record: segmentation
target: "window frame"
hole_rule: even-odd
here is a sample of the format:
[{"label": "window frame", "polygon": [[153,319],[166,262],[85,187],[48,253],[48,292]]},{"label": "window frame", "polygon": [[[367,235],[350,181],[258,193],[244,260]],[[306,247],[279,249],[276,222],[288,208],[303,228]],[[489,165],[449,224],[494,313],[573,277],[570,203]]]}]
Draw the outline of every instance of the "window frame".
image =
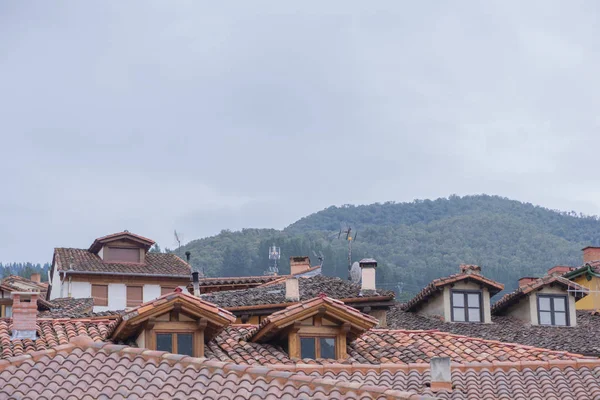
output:
[{"label": "window frame", "polygon": [[[188,334],[192,334],[192,347],[193,357],[203,357],[205,348],[204,341],[204,329],[205,327],[197,322],[187,321],[184,322],[171,319],[170,321],[154,321],[146,323],[144,331],[145,337],[145,343],[146,347],[152,350],[157,350],[157,334],[171,334],[175,333]],[[177,346],[172,341],[172,349],[175,350]],[[173,334],[171,341],[176,340],[176,336]]]},{"label": "window frame", "polygon": [[[144,303],[143,298],[143,293],[144,285],[126,285],[126,307],[129,308],[134,308],[139,306]],[[130,303],[129,290],[129,288],[140,288],[141,292],[141,298],[139,304],[131,305],[134,303]]]},{"label": "window frame", "polygon": [[[484,323],[485,321],[484,317],[483,302],[483,290],[454,289],[451,289],[450,294],[451,321],[451,322],[466,323]],[[480,321],[470,321],[468,309],[476,309],[473,307],[469,307],[468,298],[468,294],[475,294],[479,295],[479,311]],[[458,308],[463,308],[465,311],[465,321],[456,321],[454,311],[455,308],[454,303],[454,294],[463,294],[464,303],[464,307],[455,307]]]},{"label": "window frame", "polygon": [[[91,292],[93,300],[93,306],[99,306],[106,307],[109,305],[108,301],[109,285],[107,284],[98,284],[92,283],[91,286]],[[105,287],[106,289],[106,297],[105,302],[102,302],[102,304],[96,302],[96,298],[98,298],[94,296],[94,287]]]},{"label": "window frame", "polygon": [[[537,311],[538,325],[542,326],[563,327],[568,327],[572,325],[570,325],[569,310],[569,299],[567,294],[563,294],[538,293],[540,294],[536,294],[536,303]],[[554,310],[554,298],[560,298],[564,299],[565,305],[565,325],[557,325],[555,322],[555,313],[563,313],[563,311],[558,311]],[[540,298],[546,298],[550,299],[550,311],[544,310],[540,310]],[[541,324],[541,312],[550,312],[551,324]]]},{"label": "window frame", "polygon": [[319,339],[334,339],[334,359],[338,360],[337,341],[337,336],[330,334],[299,334],[300,358],[303,359],[302,354],[302,350],[301,339],[313,339],[315,347],[315,359],[321,359],[321,344]]},{"label": "window frame", "polygon": [[177,338],[179,334],[191,335],[192,341],[192,354],[186,356],[194,357],[196,353],[195,350],[195,331],[189,331],[183,330],[179,331],[163,330],[158,330],[154,331],[155,338],[155,344],[156,342],[155,349],[158,351],[165,351],[163,350],[158,350],[158,335],[162,334],[165,335],[171,335],[171,351],[167,352],[174,354],[179,354],[178,343]]}]

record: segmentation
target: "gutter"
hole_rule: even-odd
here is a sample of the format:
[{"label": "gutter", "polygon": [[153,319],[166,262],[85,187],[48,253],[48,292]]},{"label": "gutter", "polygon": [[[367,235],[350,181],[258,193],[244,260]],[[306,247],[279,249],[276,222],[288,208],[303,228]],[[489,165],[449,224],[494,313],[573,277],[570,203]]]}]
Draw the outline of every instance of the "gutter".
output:
[{"label": "gutter", "polygon": [[59,271],[59,274],[68,275],[98,275],[121,276],[136,276],[149,277],[170,278],[187,279],[191,280],[191,275],[183,275],[161,274],[133,273],[114,272],[92,271],[78,271],[69,270],[65,271]]}]

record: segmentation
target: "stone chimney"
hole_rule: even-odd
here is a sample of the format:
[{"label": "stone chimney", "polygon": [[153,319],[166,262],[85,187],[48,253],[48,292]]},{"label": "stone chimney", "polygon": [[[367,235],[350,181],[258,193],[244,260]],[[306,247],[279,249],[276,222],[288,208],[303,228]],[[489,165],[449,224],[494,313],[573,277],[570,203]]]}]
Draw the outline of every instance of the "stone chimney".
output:
[{"label": "stone chimney", "polygon": [[290,266],[291,274],[294,275],[307,271],[310,267],[310,258],[307,256],[300,256],[298,257],[290,257]]},{"label": "stone chimney", "polygon": [[30,276],[30,280],[37,283],[41,283],[41,274],[39,273],[32,273]]},{"label": "stone chimney", "polygon": [[292,301],[294,302],[299,301],[300,297],[299,288],[299,282],[298,278],[294,277],[290,277],[286,279],[285,284],[285,297],[287,301]]},{"label": "stone chimney", "polygon": [[475,265],[461,264],[459,268],[461,273],[470,274],[476,274],[480,275],[481,273],[481,267],[477,265]]},{"label": "stone chimney", "polygon": [[431,387],[431,391],[435,393],[442,390],[452,391],[451,366],[451,362],[450,357],[431,357],[430,362]]},{"label": "stone chimney", "polygon": [[360,260],[359,265],[361,269],[361,291],[376,291],[376,276],[377,260],[370,258],[367,258]]},{"label": "stone chimney", "polygon": [[600,260],[600,247],[588,246],[582,249],[583,253],[583,260],[584,264],[592,261],[596,261]]},{"label": "stone chimney", "polygon": [[11,339],[24,339],[26,338],[34,340],[36,339],[37,324],[36,325],[37,313],[37,300],[39,296],[39,292],[12,292],[11,295],[13,301],[12,310],[12,320],[13,324],[12,329],[12,335]]},{"label": "stone chimney", "polygon": [[533,282],[537,281],[540,278],[534,277],[523,277],[519,279],[518,283],[519,287],[522,287],[528,285]]}]

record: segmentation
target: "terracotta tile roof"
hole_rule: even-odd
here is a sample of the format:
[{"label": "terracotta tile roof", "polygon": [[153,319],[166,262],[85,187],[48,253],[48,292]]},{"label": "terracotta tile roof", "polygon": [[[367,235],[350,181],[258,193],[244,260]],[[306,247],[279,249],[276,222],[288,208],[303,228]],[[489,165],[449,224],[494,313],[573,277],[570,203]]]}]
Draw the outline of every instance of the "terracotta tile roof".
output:
[{"label": "terracotta tile roof", "polygon": [[440,318],[421,315],[403,310],[402,305],[398,304],[388,311],[387,316],[388,327],[396,329],[411,329],[436,330],[468,336],[505,342],[516,343],[555,350],[562,350],[582,354],[600,356],[600,342],[597,337],[600,331],[600,316],[590,311],[577,311],[577,327],[571,327],[533,326],[510,316],[492,316],[492,324],[456,323],[443,322]]},{"label": "terracotta tile roof", "polygon": [[[347,351],[349,358],[343,361],[344,364],[358,363],[373,364],[395,363],[405,365],[418,362],[429,362],[432,356],[450,356],[454,362],[530,361],[573,360],[583,358],[580,354],[569,353],[564,351],[555,351],[539,348],[476,338],[436,331],[372,329],[348,344]],[[258,327],[252,325],[231,325],[209,343],[205,351],[206,357],[223,361],[260,365],[279,364],[296,364],[281,347],[271,344],[261,344],[248,342]],[[322,365],[336,363],[336,360],[307,360],[303,363]]]},{"label": "terracotta tile roof", "polygon": [[126,340],[136,330],[141,329],[141,322],[145,321],[152,317],[156,317],[164,314],[174,309],[176,305],[184,306],[187,313],[191,313],[206,320],[208,324],[205,330],[205,336],[208,340],[220,332],[223,328],[236,320],[236,317],[231,313],[199,298],[183,292],[179,288],[172,292],[168,293],[125,312],[114,333],[113,337],[118,340]]},{"label": "terracotta tile roof", "polygon": [[253,284],[260,285],[280,278],[280,276],[243,276],[239,277],[224,277],[204,278],[200,278],[199,283],[200,287],[222,285],[232,285]]},{"label": "terracotta tile roof", "polygon": [[390,390],[388,385],[374,385],[350,384],[344,380],[324,379],[289,372],[224,363],[155,351],[101,343],[92,343],[80,337],[72,343],[26,356],[12,358],[0,363],[0,398],[62,399],[73,398],[142,399],[183,399],[191,398],[214,399],[248,399],[252,398],[273,399],[311,398],[318,399],[416,399],[423,398],[408,392]]},{"label": "terracotta tile roof", "polygon": [[[451,276],[436,279],[431,282],[414,297],[405,304],[406,310],[415,310],[423,303],[428,300],[431,296],[440,291],[446,286],[461,281],[469,280],[477,282],[486,286],[490,292],[490,297],[504,289],[504,285],[487,278],[476,272],[467,273],[462,272]],[[468,266],[461,266],[461,270],[465,267],[470,267]]]},{"label": "terracotta tile roof", "polygon": [[[285,282],[281,282],[276,284],[236,291],[227,291],[205,294],[201,295],[201,298],[225,308],[230,309],[253,306],[264,305],[266,309],[270,305],[277,305],[291,302],[285,299]],[[341,300],[348,299],[375,297],[385,297],[391,300],[394,296],[394,291],[379,290],[376,295],[372,293],[366,295],[362,293],[360,285],[354,284],[336,277],[330,277],[318,275],[311,277],[302,277],[298,278],[299,282],[300,296],[300,301],[307,300],[318,296],[323,293],[330,297]]]},{"label": "terracotta tile roof", "polygon": [[47,291],[47,284],[38,283],[26,278],[21,277],[16,275],[11,275],[1,280],[3,281],[0,282],[1,285],[10,289],[10,291],[38,291],[41,293]]},{"label": "terracotta tile roof", "polygon": [[366,331],[376,326],[379,322],[376,318],[362,313],[352,307],[347,306],[341,301],[321,295],[322,296],[307,300],[274,313],[266,317],[248,339],[253,342],[258,340],[265,341],[281,330],[292,324],[296,321],[300,321],[315,315],[320,312],[324,312],[324,317],[336,319],[342,323],[346,322],[350,323],[350,329],[349,336],[353,337]]},{"label": "terracotta tile roof", "polygon": [[67,271],[71,269],[76,272],[109,273],[140,275],[175,276],[191,279],[191,267],[185,262],[174,254],[168,253],[146,253],[144,263],[105,263],[99,256],[84,249],[62,248],[56,248],[54,258],[55,267],[60,271]]},{"label": "terracotta tile roof", "polygon": [[492,306],[491,310],[492,314],[501,314],[512,305],[516,303],[525,296],[545,286],[552,285],[558,285],[568,289],[575,290],[574,294],[578,300],[584,297],[589,293],[589,289],[567,279],[557,275],[547,275],[530,283],[520,287],[514,291],[505,295]]},{"label": "terracotta tile roof", "polygon": [[93,314],[93,298],[74,298],[68,297],[66,298],[58,298],[52,300],[52,306],[50,310],[44,311],[38,313],[38,318],[77,318],[88,317]]},{"label": "terracotta tile roof", "polygon": [[37,334],[38,338],[34,341],[28,339],[16,340],[11,340],[12,326],[12,319],[4,318],[0,320],[0,358],[6,358],[36,351],[48,349],[58,345],[67,344],[71,338],[81,335],[86,336],[95,341],[99,342],[107,340],[117,324],[117,321],[112,320],[70,319],[38,319],[37,324]]},{"label": "terracotta tile roof", "polygon": [[600,399],[600,359],[583,363],[574,361],[542,363],[495,363],[476,365],[451,365],[453,391],[440,391],[433,393],[430,388],[431,378],[428,364],[415,364],[398,368],[391,366],[369,370],[367,366],[356,368],[341,368],[321,371],[299,370],[299,374],[305,373],[307,376],[343,380],[353,383],[367,385],[386,385],[395,390],[405,390],[442,399],[479,399],[490,400],[494,399],[529,400],[565,399],[592,400]]}]

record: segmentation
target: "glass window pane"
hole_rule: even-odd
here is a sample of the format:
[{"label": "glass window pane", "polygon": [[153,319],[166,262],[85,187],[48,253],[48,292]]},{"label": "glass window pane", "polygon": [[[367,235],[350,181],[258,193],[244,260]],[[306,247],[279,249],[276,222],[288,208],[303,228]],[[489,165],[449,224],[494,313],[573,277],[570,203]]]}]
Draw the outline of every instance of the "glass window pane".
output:
[{"label": "glass window pane", "polygon": [[335,339],[333,338],[319,338],[320,344],[320,353],[321,358],[328,359],[336,359],[335,350]]},{"label": "glass window pane", "polygon": [[453,306],[460,307],[464,307],[464,294],[462,293],[452,293],[453,299],[452,297]]},{"label": "glass window pane", "polygon": [[566,304],[565,306],[566,299],[563,297],[555,297],[554,299],[553,297],[554,309],[556,311],[565,311],[566,309]]},{"label": "glass window pane", "polygon": [[551,313],[549,312],[544,311],[540,311],[539,316],[540,314],[540,319],[539,324],[542,325],[551,325]]},{"label": "glass window pane", "polygon": [[177,353],[184,355],[193,356],[193,335],[190,333],[177,333]]},{"label": "glass window pane", "polygon": [[540,310],[545,311],[549,311],[551,310],[550,305],[550,298],[546,297],[539,297],[539,306]]},{"label": "glass window pane", "polygon": [[468,307],[479,307],[480,305],[480,295],[477,293],[467,294]]},{"label": "glass window pane", "polygon": [[166,333],[157,333],[156,336],[156,350],[161,351],[173,352],[172,345],[172,334]]},{"label": "glass window pane", "polygon": [[311,359],[315,359],[316,358],[315,353],[315,338],[313,337],[301,337],[300,339],[301,353],[301,358],[303,359],[307,358]]},{"label": "glass window pane", "polygon": [[465,309],[463,308],[455,308],[457,307],[453,308],[453,321],[458,322],[464,322],[465,320]]},{"label": "glass window pane", "polygon": [[472,322],[481,322],[480,308],[469,308],[468,311],[469,321]]},{"label": "glass window pane", "polygon": [[565,326],[567,325],[566,320],[566,313],[564,312],[555,312],[555,316],[554,314],[555,320],[555,325],[560,326]]}]

